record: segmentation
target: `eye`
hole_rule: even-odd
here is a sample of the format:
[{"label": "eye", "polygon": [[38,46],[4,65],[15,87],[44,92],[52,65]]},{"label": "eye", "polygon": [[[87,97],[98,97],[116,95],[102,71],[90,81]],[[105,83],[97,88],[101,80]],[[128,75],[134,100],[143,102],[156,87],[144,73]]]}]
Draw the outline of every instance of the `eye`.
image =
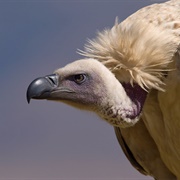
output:
[{"label": "eye", "polygon": [[86,79],[86,75],[84,74],[77,74],[76,76],[75,74],[73,78],[76,83],[79,84],[83,83]]}]

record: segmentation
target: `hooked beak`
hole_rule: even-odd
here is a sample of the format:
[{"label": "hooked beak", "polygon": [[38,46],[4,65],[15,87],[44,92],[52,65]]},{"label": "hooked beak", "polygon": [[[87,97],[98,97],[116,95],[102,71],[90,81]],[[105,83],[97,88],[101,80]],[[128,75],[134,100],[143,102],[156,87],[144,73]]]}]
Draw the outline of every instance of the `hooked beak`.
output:
[{"label": "hooked beak", "polygon": [[58,82],[59,76],[57,74],[54,74],[50,75],[43,77],[38,78],[32,81],[28,87],[27,91],[26,96],[28,103],[30,103],[30,100],[33,99],[46,99],[50,98],[52,92],[56,90],[58,86]]},{"label": "hooked beak", "polygon": [[28,87],[27,91],[26,96],[28,103],[30,103],[30,100],[33,99],[39,99],[56,100],[63,100],[67,98],[69,94],[70,93],[74,93],[76,92],[68,87],[62,85],[64,84],[60,83],[59,84],[59,79],[60,79],[58,74],[53,74],[47,76],[38,78],[31,82],[29,86]]}]

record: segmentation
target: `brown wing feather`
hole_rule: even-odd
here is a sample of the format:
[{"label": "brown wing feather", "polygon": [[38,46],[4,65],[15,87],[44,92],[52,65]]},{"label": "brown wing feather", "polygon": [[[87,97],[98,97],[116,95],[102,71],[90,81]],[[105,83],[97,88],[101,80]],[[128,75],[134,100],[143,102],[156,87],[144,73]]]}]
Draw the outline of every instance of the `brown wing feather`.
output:
[{"label": "brown wing feather", "polygon": [[114,127],[115,133],[118,141],[124,153],[134,168],[135,168],[141,173],[145,175],[149,175],[148,174],[144,169],[136,160],[133,154],[126,143],[121,133],[121,129],[118,127]]}]

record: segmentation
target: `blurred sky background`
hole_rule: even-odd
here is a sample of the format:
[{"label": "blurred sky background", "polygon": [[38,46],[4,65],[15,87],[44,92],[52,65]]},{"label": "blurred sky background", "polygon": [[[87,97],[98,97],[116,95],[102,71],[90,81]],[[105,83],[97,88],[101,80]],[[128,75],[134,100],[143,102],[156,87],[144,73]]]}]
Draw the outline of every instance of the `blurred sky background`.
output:
[{"label": "blurred sky background", "polygon": [[28,105],[26,101],[26,90],[30,82],[37,77],[50,74],[56,69],[82,57],[76,53],[76,49],[83,49],[84,44],[88,38],[95,38],[97,30],[101,31],[106,27],[112,27],[117,15],[121,21],[141,7],[158,2],[159,1],[141,0],[102,0],[98,1],[92,0],[62,0],[0,0],[0,88],[0,174],[0,180],[15,179],[21,180],[34,179],[38,179],[81,180],[96,180],[153,179],[148,177],[143,176],[132,167],[122,152],[117,141],[112,127],[92,113],[81,111],[60,103],[34,100]]}]

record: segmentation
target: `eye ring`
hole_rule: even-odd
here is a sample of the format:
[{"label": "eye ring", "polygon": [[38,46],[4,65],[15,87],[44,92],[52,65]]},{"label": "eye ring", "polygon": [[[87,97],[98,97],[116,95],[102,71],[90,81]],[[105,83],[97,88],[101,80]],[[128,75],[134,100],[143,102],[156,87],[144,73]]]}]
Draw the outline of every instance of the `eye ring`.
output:
[{"label": "eye ring", "polygon": [[86,79],[86,75],[84,74],[77,74],[76,76],[75,74],[73,78],[74,80],[77,84],[82,84]]}]

